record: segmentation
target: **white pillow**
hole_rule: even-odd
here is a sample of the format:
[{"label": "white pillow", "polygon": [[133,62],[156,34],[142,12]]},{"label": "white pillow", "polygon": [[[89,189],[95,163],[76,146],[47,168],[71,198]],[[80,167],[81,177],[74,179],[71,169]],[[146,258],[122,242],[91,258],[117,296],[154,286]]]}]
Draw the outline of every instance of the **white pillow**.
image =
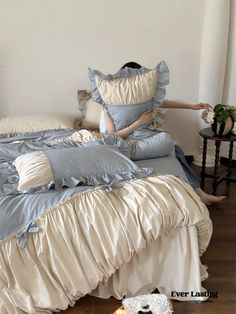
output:
[{"label": "white pillow", "polygon": [[21,116],[11,116],[0,119],[0,135],[4,135],[20,133],[35,132],[54,129],[73,129],[74,122],[75,118],[62,115],[25,115]]}]

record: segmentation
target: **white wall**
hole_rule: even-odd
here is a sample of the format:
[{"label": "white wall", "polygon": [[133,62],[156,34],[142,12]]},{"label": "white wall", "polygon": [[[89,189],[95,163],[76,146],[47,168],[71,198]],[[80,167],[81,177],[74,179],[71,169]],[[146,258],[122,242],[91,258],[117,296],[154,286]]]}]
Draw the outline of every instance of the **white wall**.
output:
[{"label": "white wall", "polygon": [[[35,112],[65,112],[76,115],[77,111],[76,89],[81,88],[89,88],[89,81],[87,75],[87,66],[94,67],[106,72],[112,73],[127,61],[136,61],[146,66],[153,66],[163,58],[170,67],[171,83],[167,91],[167,98],[194,102],[198,101],[200,49],[202,33],[202,25],[205,0],[71,0],[1,0],[1,8],[3,13],[2,26],[3,47],[2,56],[4,68],[4,106],[1,115]],[[174,137],[181,139],[186,154],[195,154],[198,129],[197,112],[169,110],[166,121],[166,125]]]}]

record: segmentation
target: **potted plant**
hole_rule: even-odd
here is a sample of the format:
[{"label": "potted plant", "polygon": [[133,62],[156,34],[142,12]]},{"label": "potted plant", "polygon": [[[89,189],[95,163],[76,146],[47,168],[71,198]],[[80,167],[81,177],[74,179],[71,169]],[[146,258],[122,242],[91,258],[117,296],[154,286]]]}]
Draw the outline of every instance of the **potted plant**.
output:
[{"label": "potted plant", "polygon": [[207,123],[211,123],[211,127],[213,132],[218,136],[225,136],[230,133],[232,129],[234,124],[234,120],[230,113],[230,106],[227,106],[222,104],[218,104],[212,109],[214,110],[205,110],[202,115],[203,120]]},{"label": "potted plant", "polygon": [[230,114],[232,117],[234,121],[234,126],[231,132],[232,132],[232,134],[236,135],[236,106],[231,106],[230,109]]}]

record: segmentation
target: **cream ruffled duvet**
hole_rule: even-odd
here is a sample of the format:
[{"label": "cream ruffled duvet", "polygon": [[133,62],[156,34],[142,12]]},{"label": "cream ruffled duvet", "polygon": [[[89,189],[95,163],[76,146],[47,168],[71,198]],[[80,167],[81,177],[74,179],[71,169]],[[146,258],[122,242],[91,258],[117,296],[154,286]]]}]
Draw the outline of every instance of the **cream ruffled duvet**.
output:
[{"label": "cream ruffled duvet", "polygon": [[93,291],[101,282],[105,282],[124,264],[129,262],[135,254],[139,254],[154,241],[163,235],[179,228],[195,226],[199,245],[199,257],[205,251],[210,239],[212,231],[212,226],[207,209],[189,185],[171,175],[160,175],[130,181],[110,192],[100,188],[96,188],[74,196],[59,205],[38,220],[36,224],[41,230],[37,233],[29,234],[27,243],[24,249],[19,249],[17,239],[13,237],[0,242],[0,314],[41,313],[48,313],[67,308],[68,304],[73,305],[75,300]]},{"label": "cream ruffled duvet", "polygon": [[[87,294],[91,294],[106,298],[112,295],[117,298],[150,292],[156,288],[162,293],[181,300],[204,300],[205,297],[179,298],[171,292],[200,292],[205,290],[201,286],[201,281],[207,277],[206,268],[201,265],[200,257],[208,246],[212,232],[212,225],[206,206],[201,202],[199,197],[188,184],[172,175],[151,175],[144,178],[127,181],[109,191],[101,187],[89,188],[77,187],[80,191],[65,189],[63,196],[58,192],[51,192],[33,195],[11,195],[0,198],[1,221],[0,260],[0,314],[49,313],[60,311],[74,304],[76,300]],[[25,150],[33,145],[31,141],[28,146],[25,140],[32,140],[35,136],[30,134],[22,138],[5,139],[1,149],[0,160],[7,159],[14,146],[10,143],[14,140],[18,141],[18,150]],[[83,134],[77,134],[77,138],[71,131],[66,134],[60,131],[58,137],[42,134],[48,140],[42,145],[60,145],[60,141],[78,141]],[[34,223],[27,223],[25,233],[21,232],[21,237],[17,238],[11,230],[18,230],[31,218]],[[37,149],[40,139],[36,135],[34,144]],[[52,194],[59,199],[52,206]],[[25,247],[20,249],[19,240],[24,242]],[[2,163],[3,171],[9,163]]]}]

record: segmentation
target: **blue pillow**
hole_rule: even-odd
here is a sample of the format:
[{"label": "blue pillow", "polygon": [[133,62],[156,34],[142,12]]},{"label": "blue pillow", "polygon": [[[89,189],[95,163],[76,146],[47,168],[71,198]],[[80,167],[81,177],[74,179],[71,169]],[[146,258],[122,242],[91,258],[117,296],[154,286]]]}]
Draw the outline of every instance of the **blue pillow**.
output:
[{"label": "blue pillow", "polygon": [[131,159],[136,161],[139,160],[149,159],[163,157],[171,155],[174,151],[174,143],[172,140],[170,135],[166,132],[159,132],[154,135],[150,137],[143,139],[139,140],[135,140],[131,147],[131,150],[130,155]]},{"label": "blue pillow", "polygon": [[35,151],[27,154],[21,155],[15,159],[13,163],[19,175],[18,191],[23,192],[33,190],[44,186],[50,188],[52,184],[58,187],[66,186],[71,187],[79,184],[96,186],[101,185],[112,186],[129,179],[142,177],[151,173],[152,169],[139,167],[127,157],[120,153],[117,147],[109,145],[97,145],[93,146],[86,146],[46,150],[42,151]]},{"label": "blue pillow", "polygon": [[[105,75],[99,71],[89,68],[89,76],[91,83],[91,87],[92,97],[94,101],[100,104],[107,109],[109,114],[113,120],[116,129],[120,130],[130,125],[144,112],[149,110],[154,111],[162,104],[165,96],[165,87],[169,82],[169,72],[168,67],[164,61],[162,61],[153,69],[142,67],[140,69],[126,68],[119,70],[115,75]],[[153,129],[153,124],[149,124],[145,127]]]}]

